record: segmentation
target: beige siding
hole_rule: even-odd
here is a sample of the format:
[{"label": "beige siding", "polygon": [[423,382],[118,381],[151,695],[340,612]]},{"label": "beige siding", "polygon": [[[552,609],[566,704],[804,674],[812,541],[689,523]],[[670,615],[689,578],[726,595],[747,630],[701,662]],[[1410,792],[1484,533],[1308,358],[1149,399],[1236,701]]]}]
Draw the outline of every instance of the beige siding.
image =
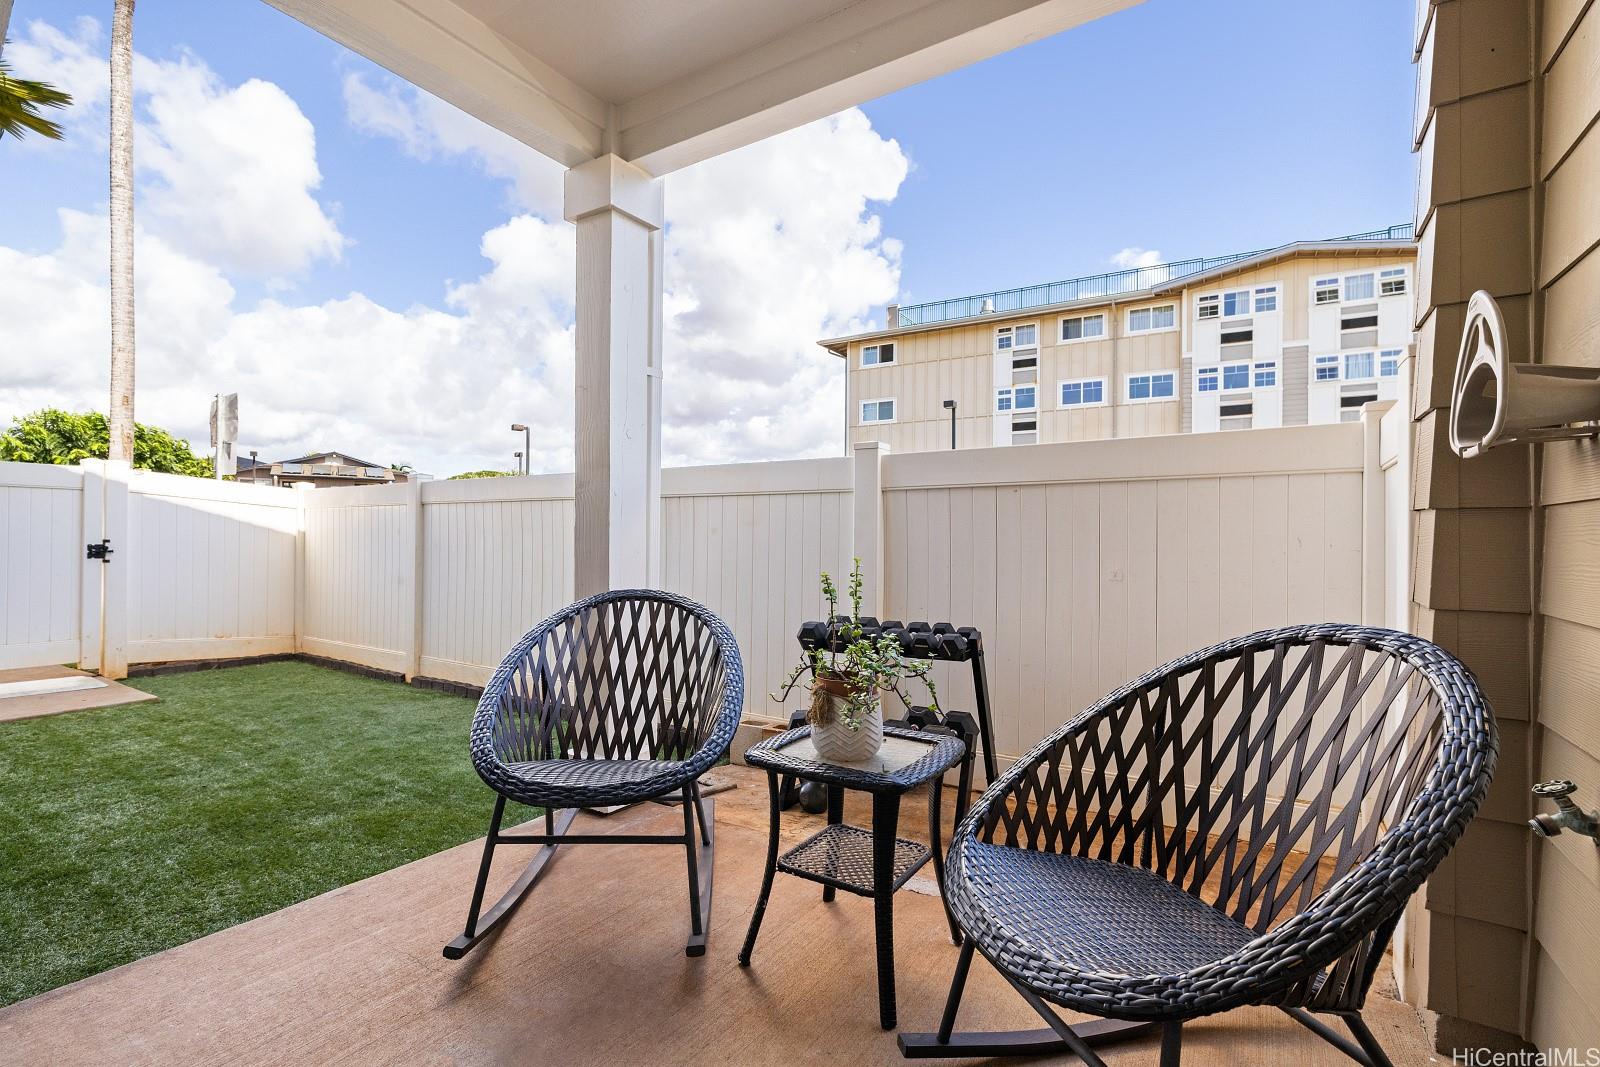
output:
[{"label": "beige siding", "polygon": [[[1543,68],[1543,135],[1537,159],[1544,192],[1537,269],[1543,299],[1540,360],[1600,367],[1600,139],[1593,122],[1600,113],[1600,5],[1550,1],[1544,5],[1539,57]],[[1592,442],[1547,445],[1539,500],[1544,506],[1540,608],[1544,615],[1538,742],[1531,754],[1537,778],[1571,778],[1584,786],[1583,804],[1592,805],[1600,782],[1600,738],[1595,699],[1600,687],[1600,519],[1600,468]],[[1534,989],[1526,1036],[1540,1047],[1593,1045],[1600,1034],[1600,1017],[1592,993],[1595,961],[1600,959],[1600,912],[1593,906],[1600,891],[1600,853],[1589,841],[1565,835],[1535,844],[1537,887],[1533,905]]]},{"label": "beige siding", "polygon": [[1465,302],[1473,291],[1485,288],[1502,303],[1517,352],[1528,352],[1538,309],[1529,298],[1535,282],[1536,247],[1529,225],[1537,204],[1533,124],[1527,110],[1534,98],[1534,0],[1420,0],[1418,59],[1418,256],[1413,300],[1417,335],[1413,365],[1413,629],[1458,654],[1477,675],[1500,721],[1502,754],[1490,798],[1446,865],[1428,882],[1421,907],[1410,909],[1396,961],[1405,994],[1440,1015],[1438,1047],[1484,1043],[1486,1030],[1503,1032],[1493,1043],[1509,1049],[1529,1037],[1533,988],[1526,976],[1534,918],[1528,901],[1537,890],[1527,818],[1537,710],[1533,698],[1535,542],[1528,454],[1524,448],[1503,449],[1464,464],[1447,448],[1450,394]]},{"label": "beige siding", "polygon": [[1195,296],[1258,284],[1279,283],[1283,326],[1282,341],[1286,344],[1307,341],[1310,331],[1309,315],[1311,284],[1317,277],[1359,270],[1371,270],[1381,266],[1410,264],[1414,257],[1400,256],[1388,250],[1382,252],[1329,255],[1308,254],[1289,257],[1246,270],[1221,275],[1185,290],[1191,307]]}]

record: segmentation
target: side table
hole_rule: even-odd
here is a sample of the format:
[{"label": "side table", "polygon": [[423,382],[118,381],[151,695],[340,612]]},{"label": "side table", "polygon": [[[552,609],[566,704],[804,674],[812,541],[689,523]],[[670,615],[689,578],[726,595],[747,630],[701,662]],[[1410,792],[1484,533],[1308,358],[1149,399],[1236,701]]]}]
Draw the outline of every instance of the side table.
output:
[{"label": "side table", "polygon": [[[883,746],[873,759],[859,764],[836,764],[820,760],[810,739],[811,727],[801,726],[755,744],[743,756],[748,764],[766,770],[770,797],[769,842],[762,885],[739,960],[748,967],[777,871],[821,883],[824,901],[832,901],[839,888],[874,900],[880,1023],[885,1031],[894,1029],[897,1021],[893,953],[893,894],[931,858],[942,897],[944,871],[940,819],[943,775],[963,758],[966,746],[957,736],[885,725]],[[780,856],[778,851],[781,813],[780,774],[823,783],[828,789],[828,826]],[[896,836],[901,796],[926,783],[929,787],[930,846]],[[843,801],[846,788],[870,792],[873,803],[872,830],[843,823]],[[959,940],[959,930],[945,908],[953,939]],[[965,807],[966,797],[959,797],[957,818]]]}]

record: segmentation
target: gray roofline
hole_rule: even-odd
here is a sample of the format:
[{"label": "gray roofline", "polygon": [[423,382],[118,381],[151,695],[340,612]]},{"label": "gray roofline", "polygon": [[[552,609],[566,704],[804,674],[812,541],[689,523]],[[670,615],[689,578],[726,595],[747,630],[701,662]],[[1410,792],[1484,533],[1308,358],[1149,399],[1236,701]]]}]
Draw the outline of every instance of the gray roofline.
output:
[{"label": "gray roofline", "polygon": [[1186,276],[1160,285],[1110,296],[1100,296],[1021,309],[884,329],[820,340],[817,344],[843,359],[850,343],[874,339],[890,339],[924,332],[970,325],[976,323],[1042,316],[1080,308],[1125,304],[1174,293],[1231,274],[1297,255],[1359,253],[1416,255],[1417,244],[1410,241],[1378,243],[1367,241],[1306,241],[1287,244],[1210,270]]}]

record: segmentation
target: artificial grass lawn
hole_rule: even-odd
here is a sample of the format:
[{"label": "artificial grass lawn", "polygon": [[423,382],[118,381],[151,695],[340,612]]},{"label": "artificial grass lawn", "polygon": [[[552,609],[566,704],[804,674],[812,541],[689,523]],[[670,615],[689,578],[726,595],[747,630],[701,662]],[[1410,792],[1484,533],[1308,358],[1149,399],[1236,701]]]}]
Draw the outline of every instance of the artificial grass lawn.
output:
[{"label": "artificial grass lawn", "polygon": [[[0,724],[0,1006],[253,918],[479,836],[485,833],[493,796],[472,771],[466,747],[473,701],[292,661],[132,680],[162,701]],[[512,804],[506,818],[513,824],[535,813]]]}]

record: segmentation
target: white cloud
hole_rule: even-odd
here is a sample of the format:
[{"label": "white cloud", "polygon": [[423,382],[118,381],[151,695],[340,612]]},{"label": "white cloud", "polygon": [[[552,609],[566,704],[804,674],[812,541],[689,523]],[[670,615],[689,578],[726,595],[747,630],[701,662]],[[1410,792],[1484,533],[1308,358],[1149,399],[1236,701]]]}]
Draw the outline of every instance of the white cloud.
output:
[{"label": "white cloud", "polygon": [[[230,88],[198,58],[186,55],[168,62],[137,55],[134,74],[137,120],[135,151],[142,225],[175,247],[230,271],[270,279],[297,272],[319,259],[338,259],[346,241],[328,210],[314,195],[321,183],[313,127],[294,101],[275,84],[255,79]],[[40,72],[74,95],[74,106],[65,112],[75,147],[104,153],[108,72],[101,27],[94,19],[82,18],[67,33],[38,20],[29,25],[26,37],[8,47],[8,57],[21,69]]]},{"label": "white cloud", "polygon": [[408,155],[423,161],[465,156],[489,176],[510,182],[515,206],[553,220],[561,216],[563,169],[561,165],[495,128],[421,90],[386,79],[376,87],[359,73],[350,73],[343,80],[343,94],[347,119],[356,130],[398,141]]},{"label": "white cloud", "polygon": [[1114,254],[1110,259],[1111,264],[1120,269],[1127,269],[1141,267],[1152,266],[1163,262],[1162,253],[1158,250],[1149,250],[1135,246],[1125,248]]},{"label": "white cloud", "polygon": [[[908,160],[898,144],[879,135],[862,112],[853,109],[666,177],[667,239],[664,446],[669,462],[707,462],[835,453],[843,447],[843,366],[814,343],[821,337],[865,328],[871,310],[893,299],[898,288],[900,243],[884,236],[870,204],[893,200],[908,171]],[[561,169],[547,158],[422,91],[387,80],[380,85],[354,73],[343,82],[347,118],[359,130],[393,139],[416,159],[468,157],[486,172],[511,182],[517,204],[550,218],[559,218]]]},{"label": "white cloud", "polygon": [[[153,206],[176,185],[193,198],[228,201],[257,220],[280,223],[295,193],[309,198],[317,177],[314,132],[288,96],[264,81],[229,88],[193,57],[151,68],[146,126],[160,138],[142,173],[138,265],[138,416],[204,445],[210,395],[223,390],[241,393],[242,447],[272,458],[333,447],[379,462],[408,462],[439,475],[511,464],[512,421],[535,424],[534,470],[572,469],[574,228],[558,220],[560,169],[514,141],[421,94],[346,80],[345,99],[353,123],[391,138],[422,158],[468,157],[503,181],[524,210],[482,236],[485,271],[474,280],[446,287],[435,306],[388,309],[359,292],[309,305],[276,298],[241,307],[231,279],[311,255],[334,255],[336,230],[303,216],[302,239],[253,262],[238,254],[254,238],[193,210]],[[843,437],[843,364],[815,345],[817,338],[863,328],[871,311],[897,293],[900,245],[884,235],[872,205],[894,198],[907,172],[906,156],[853,110],[668,177],[665,451],[672,463],[839,454]],[[106,221],[98,211],[62,210],[60,246],[42,255],[0,247],[0,421],[43,406],[104,409],[107,380]],[[238,122],[272,125],[275,143],[295,145],[296,159],[273,164],[274,183],[231,183],[217,161],[246,165],[252,148],[230,136]],[[35,23],[27,41],[63,56],[90,39],[91,22],[66,35]],[[215,188],[179,173],[190,162],[202,168]]]}]

